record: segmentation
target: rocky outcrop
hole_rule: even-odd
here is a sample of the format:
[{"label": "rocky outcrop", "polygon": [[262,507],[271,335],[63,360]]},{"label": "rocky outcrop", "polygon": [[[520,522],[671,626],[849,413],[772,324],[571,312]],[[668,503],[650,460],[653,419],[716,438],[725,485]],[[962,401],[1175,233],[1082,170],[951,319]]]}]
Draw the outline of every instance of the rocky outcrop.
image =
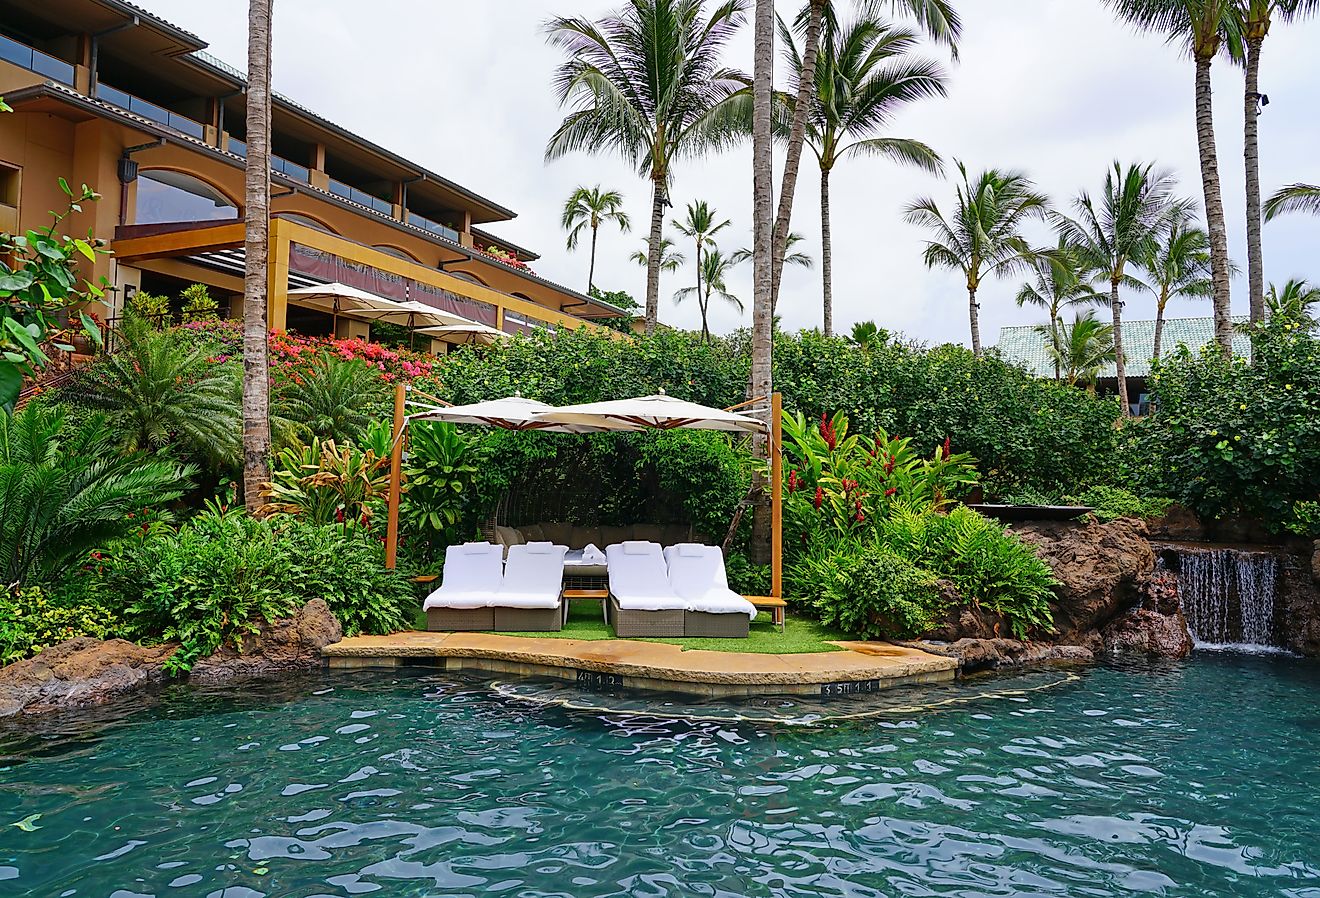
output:
[{"label": "rocky outcrop", "polygon": [[104,641],[83,636],[46,648],[40,655],[0,669],[0,717],[81,708],[102,704],[163,682],[162,664],[177,649],[175,645],[145,647],[119,639]]},{"label": "rocky outcrop", "polygon": [[281,673],[317,669],[323,665],[322,649],[342,639],[342,628],[323,600],[313,599],[293,618],[262,625],[258,633],[245,637],[241,647],[228,644],[211,656],[196,662],[189,676],[191,682],[206,684],[222,683],[245,679],[274,676]]},{"label": "rocky outcrop", "polygon": [[1142,602],[1138,607],[1116,617],[1103,628],[1101,633],[1106,653],[1117,655],[1143,655],[1154,658],[1182,659],[1190,655],[1195,646],[1182,610],[1177,577],[1166,571],[1158,571],[1145,582]]},{"label": "rocky outcrop", "polygon": [[[179,646],[172,644],[149,648],[118,639],[104,641],[80,636],[48,648],[35,657],[0,668],[0,718],[83,708],[105,703],[164,683],[162,665]],[[293,618],[263,625],[257,633],[245,639],[241,648],[229,644],[213,655],[196,663],[189,677],[190,683],[215,684],[319,668],[323,663],[321,649],[342,639],[342,629],[324,601],[317,599],[310,602]]]},{"label": "rocky outcrop", "polygon": [[1313,552],[1309,558],[1304,554],[1286,554],[1282,556],[1276,588],[1276,631],[1283,645],[1290,650],[1312,658],[1320,657],[1320,578],[1315,566],[1320,559],[1320,552]]},{"label": "rocky outcrop", "polygon": [[1058,597],[1053,609],[1057,643],[1096,647],[1100,630],[1110,621],[1142,602],[1145,587],[1155,567],[1155,555],[1151,548],[1145,523],[1137,520],[1124,519],[1108,523],[1032,522],[1014,526],[1013,530],[1023,541],[1033,545],[1059,581]]},{"label": "rocky outcrop", "polygon": [[1076,645],[1060,645],[1038,642],[1026,642],[1005,638],[963,638],[951,643],[926,640],[908,643],[925,651],[957,659],[961,670],[966,673],[1003,668],[1061,664],[1091,663],[1096,656],[1089,648]]}]

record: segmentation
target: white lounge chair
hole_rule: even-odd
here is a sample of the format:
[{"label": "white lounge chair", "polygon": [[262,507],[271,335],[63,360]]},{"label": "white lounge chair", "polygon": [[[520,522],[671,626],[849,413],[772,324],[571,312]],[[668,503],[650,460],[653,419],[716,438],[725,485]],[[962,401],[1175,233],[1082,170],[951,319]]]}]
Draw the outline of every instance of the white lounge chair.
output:
[{"label": "white lounge chair", "polygon": [[488,542],[474,542],[447,547],[442,584],[426,598],[423,607],[426,612],[428,631],[476,630],[494,630],[494,618],[491,600],[501,587],[503,578],[503,564],[502,547]]},{"label": "white lounge chair", "polygon": [[606,550],[610,594],[609,605],[609,620],[618,637],[671,637],[684,635],[684,616],[687,603],[671,589],[660,544],[644,541],[628,541],[608,546]]},{"label": "white lounge chair", "polygon": [[664,548],[670,586],[676,594],[686,602],[684,636],[746,638],[749,633],[749,624],[757,615],[757,611],[750,601],[729,589],[722,551],[719,547],[687,543]]},{"label": "white lounge chair", "polygon": [[561,600],[566,546],[557,546],[547,541],[509,546],[502,584],[491,600],[494,616],[494,629],[499,631],[524,632],[558,631],[562,629],[564,614]]}]

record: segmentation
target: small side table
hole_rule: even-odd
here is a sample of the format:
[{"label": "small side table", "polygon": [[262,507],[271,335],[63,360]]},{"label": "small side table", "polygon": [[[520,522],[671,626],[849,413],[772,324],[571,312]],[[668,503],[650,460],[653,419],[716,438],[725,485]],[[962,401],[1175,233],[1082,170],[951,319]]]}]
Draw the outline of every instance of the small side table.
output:
[{"label": "small side table", "polygon": [[600,602],[603,618],[608,622],[607,603],[609,595],[609,589],[587,589],[569,588],[562,591],[562,597],[564,601],[564,617],[566,622],[568,613],[570,600],[594,600]]},{"label": "small side table", "polygon": [[746,596],[745,598],[759,610],[769,610],[772,615],[772,622],[780,628],[782,634],[785,630],[785,614],[787,605],[785,600],[781,597],[767,596]]}]

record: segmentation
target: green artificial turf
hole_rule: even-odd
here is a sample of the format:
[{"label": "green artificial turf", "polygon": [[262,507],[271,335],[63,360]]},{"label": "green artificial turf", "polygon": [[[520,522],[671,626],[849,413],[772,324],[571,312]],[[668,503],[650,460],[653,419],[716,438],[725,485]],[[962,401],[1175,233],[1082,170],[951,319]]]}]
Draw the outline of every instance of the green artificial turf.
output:
[{"label": "green artificial turf", "polygon": [[[769,615],[762,612],[751,625],[748,638],[649,638],[635,640],[679,645],[685,650],[704,650],[742,653],[797,654],[841,651],[839,647],[831,644],[830,640],[848,640],[848,636],[813,619],[787,615],[784,633],[773,624]],[[499,634],[529,637],[594,640],[615,639],[614,633],[602,618],[600,601],[578,600],[571,602],[568,620],[562,630],[553,632],[534,632]],[[416,620],[416,629],[426,630],[425,613],[419,610]]]}]

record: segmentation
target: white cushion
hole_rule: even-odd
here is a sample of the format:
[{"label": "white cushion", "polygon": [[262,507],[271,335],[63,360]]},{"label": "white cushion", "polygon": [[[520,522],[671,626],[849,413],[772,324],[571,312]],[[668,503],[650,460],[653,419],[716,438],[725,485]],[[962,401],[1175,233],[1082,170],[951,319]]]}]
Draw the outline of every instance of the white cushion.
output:
[{"label": "white cushion", "polygon": [[657,543],[638,541],[612,545],[606,550],[610,592],[618,599],[621,608],[632,610],[671,610],[685,608],[684,602],[670,587],[661,548]]},{"label": "white cushion", "polygon": [[564,562],[568,547],[541,542],[510,547],[502,585],[492,599],[491,604],[498,607],[542,608],[547,607],[558,607],[562,590]]},{"label": "white cushion", "polygon": [[560,604],[560,596],[557,591],[554,595],[526,593],[499,592],[490,604],[496,607],[505,608],[536,609],[557,608]]},{"label": "white cushion", "polygon": [[529,542],[525,544],[527,554],[548,555],[553,553],[556,547],[550,541],[539,541],[535,542]]},{"label": "white cushion", "polygon": [[441,586],[430,594],[424,603],[423,608],[470,608],[485,607],[494,593],[500,588],[503,578],[502,547],[486,542],[479,542],[451,546],[446,549],[446,558]]},{"label": "white cushion", "polygon": [[668,565],[668,576],[672,591],[686,601],[686,610],[710,613],[744,613],[754,620],[758,612],[751,603],[729,589],[722,552],[719,547],[693,544],[681,544],[665,549],[664,555]]}]

